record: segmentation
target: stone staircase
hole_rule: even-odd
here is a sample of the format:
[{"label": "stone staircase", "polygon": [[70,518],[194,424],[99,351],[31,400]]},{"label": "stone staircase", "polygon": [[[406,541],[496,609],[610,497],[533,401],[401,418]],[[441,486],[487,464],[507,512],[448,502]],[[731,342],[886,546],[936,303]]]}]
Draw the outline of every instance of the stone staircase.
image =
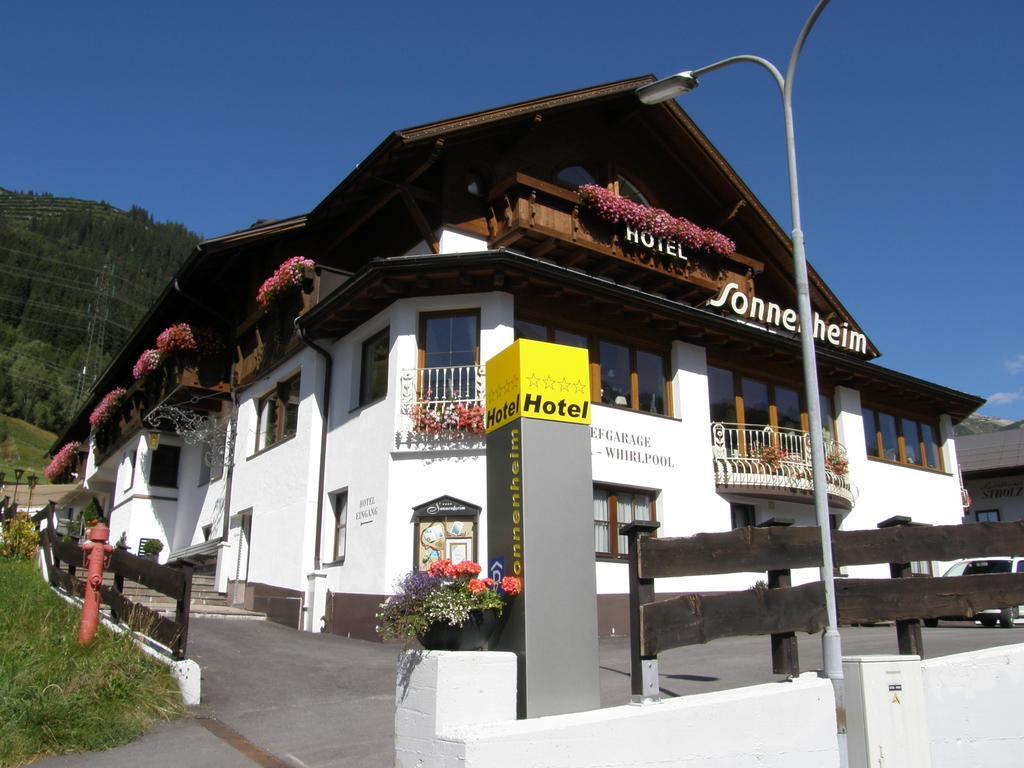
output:
[{"label": "stone staircase", "polygon": [[[225,594],[216,591],[213,575],[201,574],[193,574],[190,617],[261,620],[266,618],[266,614],[247,610],[228,605]],[[173,616],[176,610],[176,603],[169,597],[135,582],[125,579],[123,593],[127,599],[165,615]],[[104,583],[109,586],[113,586],[113,575],[109,572],[104,574]]]}]

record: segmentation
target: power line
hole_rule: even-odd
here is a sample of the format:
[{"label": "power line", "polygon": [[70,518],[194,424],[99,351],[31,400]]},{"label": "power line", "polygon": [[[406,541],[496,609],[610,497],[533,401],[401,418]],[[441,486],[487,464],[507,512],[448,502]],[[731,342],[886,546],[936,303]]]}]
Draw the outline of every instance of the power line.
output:
[{"label": "power line", "polygon": [[[94,294],[98,292],[94,282],[91,286],[88,282],[73,282],[66,280],[62,280],[51,275],[47,275],[44,280],[47,284],[78,291],[83,291]],[[15,275],[32,279],[41,279],[39,273],[32,270],[4,265],[4,270]],[[143,312],[147,311],[148,307],[131,300],[116,296],[111,296],[113,300],[121,302],[138,311]]]},{"label": "power line", "polygon": [[[87,318],[91,318],[92,314],[88,312],[83,312],[47,302],[42,301],[33,297],[30,297],[24,301],[26,305],[31,304],[49,310]],[[6,294],[0,293],[0,301],[6,301],[16,303],[22,301],[22,297],[11,294]],[[127,332],[131,332],[134,329],[111,319],[107,319],[106,322]],[[27,322],[34,322],[34,318],[30,318]]]},{"label": "power line", "polygon": [[[92,267],[81,264],[75,264],[65,260],[44,256],[40,254],[33,253],[0,245],[0,250],[2,250],[40,260],[57,264],[63,267],[78,269],[100,274],[104,270],[101,268]],[[118,276],[113,276],[115,280],[120,281],[129,286],[135,285],[129,278]],[[69,250],[74,250],[74,247],[69,248],[63,244],[58,245]],[[57,245],[58,243],[48,238],[44,238]]]}]

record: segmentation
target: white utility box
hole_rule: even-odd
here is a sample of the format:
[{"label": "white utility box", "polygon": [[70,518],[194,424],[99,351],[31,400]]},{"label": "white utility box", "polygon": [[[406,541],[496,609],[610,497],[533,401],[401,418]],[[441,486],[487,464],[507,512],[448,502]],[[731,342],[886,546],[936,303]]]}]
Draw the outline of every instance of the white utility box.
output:
[{"label": "white utility box", "polygon": [[848,734],[849,768],[931,768],[931,759],[919,656],[903,655],[874,655],[843,658]]}]

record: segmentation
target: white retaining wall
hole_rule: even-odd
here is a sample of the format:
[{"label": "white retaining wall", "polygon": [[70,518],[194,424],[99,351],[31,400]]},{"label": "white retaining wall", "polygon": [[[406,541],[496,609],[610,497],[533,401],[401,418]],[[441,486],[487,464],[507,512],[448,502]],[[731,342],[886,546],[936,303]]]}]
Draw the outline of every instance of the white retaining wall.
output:
[{"label": "white retaining wall", "polygon": [[533,768],[581,768],[659,766],[692,768],[829,768],[840,765],[835,733],[834,701],[831,683],[808,673],[792,681],[667,700],[647,705],[632,705],[526,720],[515,720],[516,658],[510,653],[412,652],[401,657],[396,694],[396,766],[423,768]]},{"label": "white retaining wall", "polygon": [[926,660],[921,665],[933,768],[998,768],[1024,765],[1024,728],[1021,724],[1019,702],[1024,686],[1024,645],[1012,645]]}]

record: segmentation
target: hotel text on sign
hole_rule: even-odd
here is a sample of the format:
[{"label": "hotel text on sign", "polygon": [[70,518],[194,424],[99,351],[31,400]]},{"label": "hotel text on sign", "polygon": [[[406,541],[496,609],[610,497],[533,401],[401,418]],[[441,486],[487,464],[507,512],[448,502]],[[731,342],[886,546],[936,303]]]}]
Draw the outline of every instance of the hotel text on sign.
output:
[{"label": "hotel text on sign", "polygon": [[486,433],[490,432],[520,417],[590,425],[590,393],[588,352],[584,349],[524,339],[520,339],[487,362],[486,404]]}]

